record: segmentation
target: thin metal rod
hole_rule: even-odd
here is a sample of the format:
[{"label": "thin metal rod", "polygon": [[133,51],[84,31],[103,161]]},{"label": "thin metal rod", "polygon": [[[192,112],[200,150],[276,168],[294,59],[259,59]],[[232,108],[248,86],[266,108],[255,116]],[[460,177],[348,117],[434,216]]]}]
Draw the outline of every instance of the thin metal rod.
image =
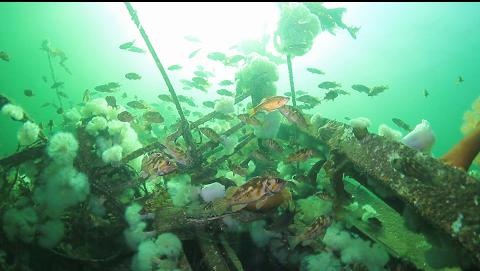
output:
[{"label": "thin metal rod", "polygon": [[289,55],[287,55],[287,62],[289,77],[290,86],[292,101],[293,106],[296,107],[296,100],[295,89],[294,84],[292,67],[291,56]]},{"label": "thin metal rod", "polygon": [[140,22],[137,14],[130,3],[131,2],[124,2],[125,5],[130,15],[133,22],[134,22],[138,29],[147,46],[149,51],[153,58],[166,84],[181,120],[182,134],[186,143],[188,147],[190,156],[194,159],[196,158],[195,151],[195,146],[193,142],[193,138],[190,131],[188,122],[186,119],[174,89],[168,76],[160,60],[143,27]]}]

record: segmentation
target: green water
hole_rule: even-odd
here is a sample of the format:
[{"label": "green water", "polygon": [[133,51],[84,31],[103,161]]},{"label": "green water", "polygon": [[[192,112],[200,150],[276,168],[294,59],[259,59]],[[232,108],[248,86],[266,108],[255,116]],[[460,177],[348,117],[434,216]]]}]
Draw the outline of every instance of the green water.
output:
[{"label": "green water", "polygon": [[[326,7],[347,7],[342,20],[348,25],[361,27],[355,40],[347,31],[337,28],[335,36],[325,30],[315,37],[312,48],[304,55],[292,58],[295,88],[322,100],[326,92],[316,86],[325,81],[337,81],[349,95],[341,95],[332,101],[324,100],[313,108],[302,111],[305,116],[319,115],[345,123],[350,119],[364,117],[372,121],[368,131],[375,134],[382,123],[407,134],[392,123],[392,118],[399,118],[413,127],[425,119],[429,122],[436,137],[431,153],[434,158],[440,157],[465,136],[460,130],[466,113],[480,94],[480,15],[480,3],[325,3]],[[12,103],[21,106],[34,122],[46,125],[51,119],[55,124],[52,131],[45,132],[50,140],[56,132],[64,131],[64,117],[52,106],[41,107],[46,103],[58,103],[56,92],[51,88],[53,72],[57,81],[65,82],[62,90],[69,97],[61,99],[65,112],[74,106],[79,109],[84,105],[83,92],[88,89],[94,98],[112,95],[136,117],[132,124],[143,145],[150,143],[151,135],[133,124],[139,124],[143,111],[132,109],[124,104],[137,99],[143,100],[164,117],[163,123],[154,125],[153,135],[160,137],[175,131],[171,126],[180,120],[174,106],[158,100],[158,94],[171,95],[150,53],[136,53],[120,49],[121,44],[135,40],[135,45],[143,49],[147,47],[123,3],[0,3],[0,52],[6,52],[10,58],[8,62],[0,59],[0,94],[9,98]],[[192,122],[213,110],[202,105],[206,101],[216,101],[223,97],[216,93],[222,80],[235,81],[235,74],[247,64],[227,66],[206,56],[212,52],[223,52],[228,55],[239,54],[231,47],[247,39],[258,40],[269,34],[268,52],[285,59],[275,48],[271,39],[280,17],[279,5],[272,3],[202,3],[132,3],[164,68],[177,64],[183,67],[175,71],[166,71],[177,94],[191,97],[196,106],[181,103],[182,107],[199,115],[187,114],[187,119]],[[299,260],[293,265],[271,261],[269,252],[258,244],[260,237],[255,238],[252,228],[263,230],[261,224],[247,224],[254,243],[260,248],[242,249],[240,256],[242,263],[258,254],[258,268],[265,270],[298,270]],[[18,148],[17,134],[23,123],[0,113],[0,158],[13,154]],[[179,174],[161,181],[174,203],[186,201],[194,189],[188,176]],[[380,192],[382,199],[375,202],[369,197],[353,199],[366,205],[370,204],[383,212],[387,210],[408,222],[416,220],[406,214],[406,207]],[[29,190],[31,197],[23,195],[22,188],[14,187],[12,193],[1,207],[0,212],[26,198],[36,209],[43,224],[38,197],[33,196],[39,185],[34,179]],[[213,75],[207,93],[197,89],[183,89],[182,79],[191,79],[200,64]],[[457,248],[439,237],[443,251],[432,253],[430,265],[438,267],[457,266],[460,261],[456,254],[443,263],[441,256]],[[71,75],[61,67],[57,58],[53,59],[53,71],[50,69],[46,52],[40,49],[43,41],[48,39],[54,48],[60,48],[68,58],[65,63]],[[299,209],[330,209],[304,195],[313,195],[319,188],[314,186],[310,194],[295,191],[293,199]],[[287,64],[277,64],[279,79],[274,82],[279,96],[291,91]],[[388,89],[376,96],[371,97],[350,88],[355,84],[374,86],[387,85]],[[242,179],[222,165],[219,171],[239,185],[258,173],[259,166]],[[364,244],[345,232],[351,231],[336,225],[329,227],[361,250]],[[121,86],[117,93],[98,93],[93,88],[109,82],[118,82]],[[388,270],[395,270],[392,261],[401,262],[382,248],[373,254],[382,265],[382,257],[391,260]],[[116,195],[123,208],[132,204],[134,191]],[[239,122],[230,118],[223,123],[217,120],[212,128],[223,131]],[[249,111],[247,101],[235,106],[234,116]],[[183,242],[183,247],[188,258],[196,258],[186,251],[198,249],[193,244]],[[329,267],[340,271],[339,251]],[[319,252],[309,248],[294,256],[299,258]],[[90,194],[97,196],[91,172],[86,173],[90,179]],[[133,72],[139,74],[142,80],[128,80],[124,75]],[[325,75],[312,74],[306,70],[311,67],[321,69]],[[286,179],[294,179],[295,166],[290,166]],[[291,153],[295,148],[284,139],[282,144]],[[189,35],[197,37],[201,42],[192,42],[184,38]],[[306,163],[295,168],[307,171],[312,165]],[[162,185],[148,183],[150,193]],[[131,258],[125,257],[122,268],[130,266]],[[140,169],[138,165],[127,168],[139,175]],[[330,178],[320,174],[315,184]],[[73,242],[62,229],[61,238]],[[12,262],[12,250],[9,246],[7,260]],[[24,93],[27,88],[35,94],[28,98]],[[99,155],[96,162],[109,166]],[[189,54],[199,49],[198,55],[189,59]],[[202,134],[194,132],[194,140],[198,141]],[[235,85],[224,87],[235,93]],[[21,171],[30,177],[30,172],[22,167]],[[48,172],[40,177],[43,182],[47,175],[55,173]],[[135,196],[149,194],[137,190]],[[233,162],[240,164],[244,159],[236,158]],[[6,238],[0,238],[0,244],[6,244]],[[37,253],[33,261],[42,261]],[[268,157],[276,159],[282,155],[276,154]],[[323,240],[333,248],[336,244]],[[245,266],[252,267],[255,263],[248,262]],[[136,267],[132,270],[151,270]],[[282,119],[282,126],[290,124]],[[4,262],[0,256],[0,270]],[[372,237],[364,232],[363,238]],[[5,190],[2,182],[0,193]],[[128,98],[120,98],[124,92]],[[460,75],[465,81],[458,82]],[[186,195],[179,199],[178,193]],[[66,215],[62,221],[67,225]],[[259,149],[248,146],[248,150]],[[60,270],[57,264],[53,270]]]},{"label": "green water", "polygon": [[[390,118],[397,117],[414,126],[423,118],[430,122],[438,138],[432,153],[438,157],[463,136],[459,130],[463,114],[479,94],[477,87],[480,79],[478,72],[480,36],[475,34],[480,26],[480,17],[476,16],[480,8],[479,3],[418,3],[362,4],[350,4],[344,21],[361,27],[357,40],[352,39],[346,31],[337,31],[336,37],[324,32],[317,37],[313,48],[307,55],[294,59],[294,74],[297,88],[321,96],[316,85],[325,80],[337,81],[347,87],[353,84],[386,84],[391,88],[385,93],[373,98],[353,92],[351,96],[341,97],[333,102],[325,103],[315,109],[326,116],[342,120],[346,116],[353,118],[363,116],[371,119],[373,132],[381,122],[393,126]],[[3,3],[0,34],[1,49],[9,53],[12,61],[0,63],[1,91],[21,106],[38,121],[61,120],[53,108],[41,109],[40,105],[55,98],[54,94],[42,80],[42,75],[50,77],[46,56],[39,48],[42,41],[47,38],[57,47],[65,51],[69,59],[67,63],[73,74],[69,75],[61,70],[57,71],[59,79],[67,84],[65,90],[75,102],[80,101],[84,90],[109,81],[121,81],[124,90],[145,99],[153,99],[160,93],[169,94],[149,55],[137,55],[117,49],[119,44],[135,39],[141,40],[122,4],[48,3]],[[188,13],[189,17],[184,17],[179,13],[170,21],[162,20],[162,7],[153,12],[160,23],[147,24],[155,18],[144,18],[144,25],[166,66],[179,63],[186,67],[201,63],[206,66],[215,64],[196,57],[190,64],[187,57],[190,52],[200,47],[178,38],[185,35],[195,35],[195,22],[202,19],[202,13]],[[5,129],[1,135],[2,153],[7,154],[15,150],[15,135],[18,127],[2,116],[0,120]],[[287,65],[280,65],[280,79],[277,85],[280,93],[288,91]],[[132,70],[142,75],[145,80],[129,82],[122,76]],[[304,70],[310,66],[318,67],[327,73],[322,77],[315,77]],[[181,86],[177,81],[187,75],[185,70],[170,74],[175,86]],[[171,31],[181,24],[187,30],[191,24],[192,32],[178,33]],[[23,89],[33,89],[36,96],[29,99],[23,95]],[[205,94],[194,90],[188,93],[196,98],[205,98]],[[262,18],[270,25],[276,26],[276,18]],[[454,84],[460,74],[466,80],[460,85]],[[278,8],[273,3],[269,8],[274,15]],[[427,89],[431,95],[426,98],[422,95],[423,89]],[[219,96],[212,91],[207,99],[215,99]],[[227,77],[232,78],[235,69],[229,69]],[[226,50],[213,45],[209,44],[212,50]],[[216,32],[215,25],[211,24],[209,31]],[[196,7],[183,4],[185,10]],[[219,37],[226,34],[218,32]]]}]

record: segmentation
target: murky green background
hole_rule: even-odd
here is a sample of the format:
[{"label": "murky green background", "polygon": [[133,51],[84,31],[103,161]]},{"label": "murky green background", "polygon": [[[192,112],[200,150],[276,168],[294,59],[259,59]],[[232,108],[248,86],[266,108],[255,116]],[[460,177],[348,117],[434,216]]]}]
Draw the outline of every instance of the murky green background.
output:
[{"label": "murky green background", "polygon": [[[339,31],[335,37],[325,31],[318,36],[312,49],[307,55],[293,59],[294,72],[297,89],[308,91],[313,96],[323,97],[317,83],[328,80],[340,82],[353,95],[340,97],[332,102],[325,102],[308,113],[320,112],[326,116],[342,120],[346,117],[368,116],[372,122],[372,132],[383,122],[394,128],[391,118],[396,116],[413,126],[425,118],[430,122],[437,136],[437,142],[433,149],[434,156],[439,156],[462,137],[460,130],[463,115],[480,92],[480,34],[480,3],[396,3],[380,4],[350,3],[327,6],[344,6],[348,8],[343,20],[348,24],[361,26],[357,40],[352,39],[346,31]],[[47,122],[50,118],[60,123],[61,118],[52,107],[40,108],[42,104],[55,98],[53,89],[42,81],[42,76],[50,77],[46,55],[39,49],[42,40],[49,38],[53,46],[62,49],[68,56],[67,64],[74,75],[69,75],[56,66],[56,74],[59,80],[65,82],[65,90],[75,103],[81,102],[83,90],[112,81],[121,82],[123,91],[155,103],[157,94],[169,94],[150,56],[132,53],[118,49],[119,44],[136,39],[140,48],[144,46],[122,3],[0,3],[0,51],[9,52],[11,62],[0,61],[0,91],[22,107],[37,121]],[[232,80],[236,68],[226,68],[205,58],[206,52],[224,51],[244,37],[263,28],[267,30],[275,29],[279,10],[276,4],[236,4],[244,7],[239,11],[231,4],[176,4],[134,4],[165,66],[181,64],[185,69],[169,74],[180,94],[192,95],[200,101],[219,98],[213,87],[208,95],[197,90],[183,91],[178,79],[187,78],[199,63],[216,71],[215,81]],[[0,115],[0,155],[11,153],[16,149],[16,133],[19,125]],[[351,90],[350,86],[357,83],[371,85],[388,84],[390,89],[376,97],[369,97]],[[287,65],[280,65],[279,94],[288,91]],[[123,75],[134,71],[144,77],[139,81],[128,81]],[[193,44],[183,39],[184,35],[194,35],[203,40],[204,44]],[[327,72],[323,77],[311,74],[304,69],[313,66]],[[188,59],[189,52],[202,47],[203,54],[192,60]],[[23,89],[32,89],[36,96],[29,98],[23,95]],[[455,83],[460,74],[465,80],[461,85]],[[422,94],[425,88],[431,93],[426,99]],[[251,22],[264,22],[257,28]]]}]

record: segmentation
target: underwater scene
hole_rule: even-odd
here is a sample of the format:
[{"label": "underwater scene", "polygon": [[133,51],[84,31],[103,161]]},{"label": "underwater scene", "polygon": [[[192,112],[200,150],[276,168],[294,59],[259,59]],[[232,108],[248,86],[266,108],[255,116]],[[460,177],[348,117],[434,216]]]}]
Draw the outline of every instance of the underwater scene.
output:
[{"label": "underwater scene", "polygon": [[0,3],[0,271],[71,271],[164,271],[168,270],[213,271],[272,270],[277,271],[480,270],[480,3],[352,3],[346,2],[264,3],[12,3]]}]

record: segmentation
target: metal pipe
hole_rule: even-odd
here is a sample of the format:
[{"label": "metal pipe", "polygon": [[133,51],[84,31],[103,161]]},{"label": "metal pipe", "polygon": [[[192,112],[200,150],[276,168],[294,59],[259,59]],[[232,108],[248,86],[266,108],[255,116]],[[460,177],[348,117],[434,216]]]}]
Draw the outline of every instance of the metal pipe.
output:
[{"label": "metal pipe", "polygon": [[190,156],[194,161],[194,165],[197,159],[196,150],[191,132],[190,133],[188,121],[186,119],[174,89],[168,76],[160,60],[143,27],[140,22],[137,14],[130,3],[131,2],[124,2],[125,5],[130,15],[132,20],[135,24],[147,46],[149,51],[153,58],[166,84],[181,120],[181,124],[182,134],[185,141],[188,147],[188,151]]}]

